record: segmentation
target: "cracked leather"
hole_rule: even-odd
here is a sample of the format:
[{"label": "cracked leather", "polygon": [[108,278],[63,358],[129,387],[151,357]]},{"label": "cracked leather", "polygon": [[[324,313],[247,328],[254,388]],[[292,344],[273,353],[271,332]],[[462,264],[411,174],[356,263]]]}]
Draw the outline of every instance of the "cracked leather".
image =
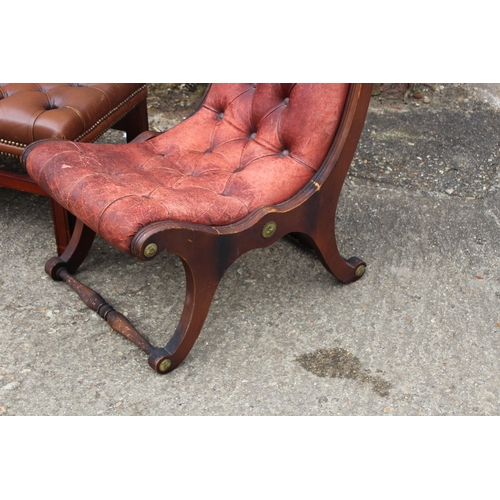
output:
[{"label": "cracked leather", "polygon": [[118,249],[130,255],[130,242],[138,230],[154,222],[172,220],[215,226],[222,226],[237,222],[260,206],[279,204],[288,199],[304,187],[321,165],[334,137],[344,108],[349,84],[213,84],[199,110],[190,117],[171,129],[146,142],[123,144],[91,144],[62,141],[43,142],[31,149],[25,160],[27,170],[37,183],[58,202]]}]

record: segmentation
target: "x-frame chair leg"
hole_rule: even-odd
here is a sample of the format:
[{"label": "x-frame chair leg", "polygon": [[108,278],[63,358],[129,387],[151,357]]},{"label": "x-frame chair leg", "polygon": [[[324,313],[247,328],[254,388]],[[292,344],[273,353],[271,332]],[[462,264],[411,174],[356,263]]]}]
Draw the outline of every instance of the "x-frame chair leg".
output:
[{"label": "x-frame chair leg", "polygon": [[[269,246],[290,232],[294,227],[317,252],[323,264],[336,278],[345,283],[356,281],[363,275],[366,264],[359,258],[344,259],[339,252],[335,235],[335,217],[340,188],[332,199],[319,190],[294,210],[268,213],[258,221],[249,221],[241,228],[227,227],[215,228],[175,222],[151,224],[138,232],[131,243],[132,253],[141,260],[149,260],[164,250],[181,257],[186,275],[186,293],[183,312],[175,332],[164,347],[155,347],[136,329],[126,317],[114,309],[104,298],[72,276],[88,254],[95,236],[94,232],[78,220],[68,247],[61,256],[50,259],[46,265],[46,272],[55,280],[63,280],[76,292],[85,304],[107,321],[114,330],[127,338],[148,354],[148,363],[158,373],[162,374],[174,370],[189,353],[201,331],[217,288],[225,272],[238,257],[253,249]],[[322,207],[321,213],[317,212],[317,207]]]},{"label": "x-frame chair leg", "polygon": [[165,347],[155,347],[140,333],[125,316],[117,311],[99,294],[76,279],[72,276],[84,260],[90,249],[96,233],[77,220],[74,232],[66,251],[59,257],[52,258],[46,263],[45,270],[54,280],[66,282],[78,295],[85,304],[107,321],[114,330],[127,338],[149,355],[148,360],[151,367],[158,373],[166,373],[177,367],[189,353],[200,333],[209,310],[213,298],[223,274],[229,265],[218,265],[205,262],[196,254],[182,258],[186,276],[186,294],[183,311],[177,328]]}]

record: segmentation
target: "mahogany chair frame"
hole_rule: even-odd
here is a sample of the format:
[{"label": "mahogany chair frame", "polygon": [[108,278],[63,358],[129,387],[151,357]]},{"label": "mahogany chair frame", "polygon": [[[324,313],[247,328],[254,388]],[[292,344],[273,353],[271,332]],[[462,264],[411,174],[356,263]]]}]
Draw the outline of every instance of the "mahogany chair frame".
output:
[{"label": "mahogany chair frame", "polygon": [[[340,193],[362,131],[371,95],[372,84],[351,84],[340,124],[332,144],[320,168],[306,186],[290,199],[277,205],[259,207],[239,222],[226,226],[206,226],[176,221],[168,221],[152,223],[138,231],[131,243],[132,254],[142,261],[149,261],[163,251],[174,253],[182,260],[186,276],[186,293],[183,311],[177,328],[164,347],[155,347],[120,313],[115,310],[97,293],[84,285],[72,276],[84,260],[92,245],[96,233],[78,220],[69,245],[61,256],[50,259],[46,264],[46,272],[55,280],[62,280],[75,290],[85,304],[108,322],[113,329],[134,343],[148,355],[148,363],[158,374],[165,374],[179,366],[189,353],[200,333],[219,283],[225,272],[236,259],[250,250],[267,247],[292,232],[316,251],[325,268],[343,283],[355,282],[365,273],[366,262],[357,257],[343,258],[338,249],[335,233],[335,217]],[[138,136],[137,141],[150,139],[152,134]]]}]

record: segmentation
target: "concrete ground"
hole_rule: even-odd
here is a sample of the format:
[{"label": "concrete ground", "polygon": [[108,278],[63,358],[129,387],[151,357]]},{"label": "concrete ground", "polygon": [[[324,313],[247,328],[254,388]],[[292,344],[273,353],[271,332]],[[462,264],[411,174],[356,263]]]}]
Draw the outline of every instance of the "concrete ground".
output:
[{"label": "concrete ground", "polygon": [[[345,257],[360,256],[369,264],[364,278],[350,286],[338,283],[311,253],[284,239],[272,247],[246,254],[229,269],[219,288],[202,333],[185,362],[171,374],[162,377],[150,370],[143,352],[115,332],[97,315],[89,310],[65,284],[52,282],[44,273],[44,262],[55,253],[48,199],[0,187],[0,415],[498,415],[500,411],[500,187],[499,155],[500,119],[494,100],[486,99],[479,87],[450,84],[422,90],[431,102],[374,95],[362,139],[341,196],[337,230],[339,245]],[[184,298],[184,276],[181,261],[167,253],[146,264],[126,257],[98,238],[79,274],[80,279],[103,295],[153,341],[161,345],[175,329]]]}]

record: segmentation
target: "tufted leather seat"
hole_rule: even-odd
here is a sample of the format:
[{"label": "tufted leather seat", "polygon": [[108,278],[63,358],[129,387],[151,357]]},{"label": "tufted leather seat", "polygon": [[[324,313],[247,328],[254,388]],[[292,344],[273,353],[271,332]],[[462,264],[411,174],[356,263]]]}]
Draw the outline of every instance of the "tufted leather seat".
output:
[{"label": "tufted leather seat", "polygon": [[205,225],[225,226],[240,220],[259,206],[278,204],[294,195],[310,180],[321,164],[330,146],[343,111],[348,89],[345,84],[213,84],[201,108],[192,116],[174,128],[146,142],[126,145],[80,144],[65,142],[48,142],[38,145],[27,157],[26,166],[31,176],[63,206],[121,251],[130,254],[131,240],[140,228],[157,221],[176,220]]},{"label": "tufted leather seat", "polygon": [[[38,140],[53,138],[64,139],[81,142],[92,142],[110,128],[118,128],[127,132],[127,139],[130,140],[148,128],[146,103],[147,89],[146,84],[130,84],[96,83],[92,84],[68,83],[47,84],[37,83],[0,83],[0,154],[12,157],[19,157],[28,145]],[[21,173],[0,169],[0,186],[12,188],[36,194],[47,195],[32,179]],[[53,202],[53,214],[57,245],[60,254],[66,245],[69,238],[69,226],[65,212]]]}]

